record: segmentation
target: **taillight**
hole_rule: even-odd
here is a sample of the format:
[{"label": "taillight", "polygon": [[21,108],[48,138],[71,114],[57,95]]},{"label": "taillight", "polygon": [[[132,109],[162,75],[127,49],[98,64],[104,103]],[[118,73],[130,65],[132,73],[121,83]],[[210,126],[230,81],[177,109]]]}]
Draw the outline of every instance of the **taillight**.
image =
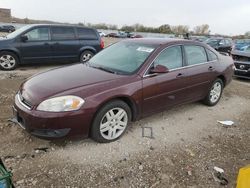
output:
[{"label": "taillight", "polygon": [[104,41],[101,37],[101,44],[100,45],[101,49],[104,49]]}]

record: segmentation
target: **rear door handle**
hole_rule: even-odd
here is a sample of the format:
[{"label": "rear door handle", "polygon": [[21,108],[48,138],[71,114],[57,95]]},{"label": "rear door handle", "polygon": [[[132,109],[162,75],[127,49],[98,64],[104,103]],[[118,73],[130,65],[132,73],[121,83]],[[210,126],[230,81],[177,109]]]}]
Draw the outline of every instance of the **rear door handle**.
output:
[{"label": "rear door handle", "polygon": [[182,73],[178,73],[176,77],[176,78],[180,78],[184,77],[184,74]]},{"label": "rear door handle", "polygon": [[212,70],[216,69],[212,66],[209,66],[208,70],[212,71]]}]

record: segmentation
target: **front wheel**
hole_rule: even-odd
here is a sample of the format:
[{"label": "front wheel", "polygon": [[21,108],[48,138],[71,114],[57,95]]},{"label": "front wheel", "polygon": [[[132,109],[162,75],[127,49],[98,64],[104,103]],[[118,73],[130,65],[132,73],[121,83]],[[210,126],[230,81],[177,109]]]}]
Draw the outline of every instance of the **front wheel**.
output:
[{"label": "front wheel", "polygon": [[88,59],[91,59],[94,55],[94,53],[88,50],[85,51],[84,50],[80,56],[80,62],[84,63],[88,61],[90,60]]},{"label": "front wheel", "polygon": [[98,112],[93,122],[93,124],[91,130],[91,137],[96,141],[101,143],[105,143],[114,141],[121,137],[125,132],[129,123],[131,120],[131,111],[129,106],[124,102],[119,100],[115,100],[108,103],[101,108]]},{"label": "front wheel", "polygon": [[0,69],[5,70],[14,70],[18,64],[19,60],[18,62],[18,58],[14,53],[6,51],[2,51],[4,52],[0,52]]},{"label": "front wheel", "polygon": [[209,106],[213,106],[217,104],[219,101],[221,97],[223,90],[224,85],[222,80],[218,78],[214,81],[212,86],[209,91],[206,97],[203,102],[207,105]]}]

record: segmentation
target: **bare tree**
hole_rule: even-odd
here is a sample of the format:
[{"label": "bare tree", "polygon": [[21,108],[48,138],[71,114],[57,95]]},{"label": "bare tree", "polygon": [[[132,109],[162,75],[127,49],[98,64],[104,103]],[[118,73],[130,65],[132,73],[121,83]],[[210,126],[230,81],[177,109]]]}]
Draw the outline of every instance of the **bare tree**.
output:
[{"label": "bare tree", "polygon": [[208,24],[204,24],[199,26],[194,27],[194,29],[193,29],[195,34],[204,35],[206,35],[210,33],[209,26]]},{"label": "bare tree", "polygon": [[172,32],[179,35],[180,34],[184,34],[189,33],[189,26],[185,25],[180,25],[176,26],[172,26],[171,28]]}]

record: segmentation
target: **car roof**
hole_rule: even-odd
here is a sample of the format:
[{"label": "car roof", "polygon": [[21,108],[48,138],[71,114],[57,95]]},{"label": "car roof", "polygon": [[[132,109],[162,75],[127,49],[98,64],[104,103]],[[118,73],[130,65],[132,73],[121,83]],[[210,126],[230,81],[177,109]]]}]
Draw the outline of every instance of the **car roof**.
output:
[{"label": "car roof", "polygon": [[31,29],[31,27],[44,26],[52,26],[67,27],[74,27],[81,28],[92,29],[94,28],[91,28],[83,26],[76,25],[66,24],[30,24],[26,26],[30,26]]},{"label": "car roof", "polygon": [[169,44],[183,44],[181,43],[190,44],[198,44],[203,46],[203,43],[189,40],[183,39],[164,38],[140,38],[136,39],[130,39],[124,40],[124,42],[139,43],[137,44],[155,45],[157,46]]}]

